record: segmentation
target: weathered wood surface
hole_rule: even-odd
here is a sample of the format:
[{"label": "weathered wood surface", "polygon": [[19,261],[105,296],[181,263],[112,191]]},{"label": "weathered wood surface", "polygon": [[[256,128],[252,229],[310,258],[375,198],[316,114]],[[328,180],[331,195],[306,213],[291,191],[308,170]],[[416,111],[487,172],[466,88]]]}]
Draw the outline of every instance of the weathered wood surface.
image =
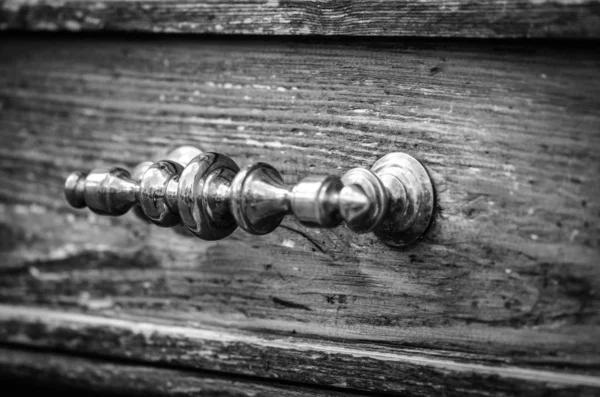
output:
[{"label": "weathered wood surface", "polygon": [[[504,385],[501,375],[469,369],[471,378],[444,365],[420,386],[429,364],[410,364],[429,357],[490,367],[585,376],[587,388],[600,376],[600,267],[600,203],[600,104],[599,53],[593,44],[578,48],[535,45],[385,41],[321,43],[271,40],[147,39],[143,41],[52,37],[48,39],[5,37],[0,50],[0,195],[1,255],[0,302],[101,315],[74,317],[66,331],[53,319],[57,312],[45,312],[14,321],[14,310],[4,313],[2,340],[38,344],[92,352],[125,355],[129,345],[137,359],[368,390],[423,392],[422,387],[451,391]],[[257,161],[271,162],[290,184],[311,173],[336,173],[355,166],[368,166],[388,151],[405,150],[421,159],[434,177],[440,209],[433,228],[419,245],[403,251],[387,248],[370,235],[356,235],[342,228],[325,231],[305,228],[289,218],[276,232],[260,238],[239,231],[225,241],[207,242],[141,223],[132,216],[105,218],[68,208],[61,191],[64,177],[72,170],[117,164],[131,167],[183,143],[230,154],[242,165]],[[159,329],[157,342],[129,329],[136,321],[175,327],[180,333],[209,330],[267,338],[326,344],[313,355],[302,349],[247,346],[244,339],[220,346],[199,337],[169,339],[170,328]],[[510,378],[516,394],[530,395],[531,387],[522,378]],[[394,365],[366,358],[378,354],[400,356]],[[258,351],[279,364],[256,366]],[[110,321],[127,321],[122,329]]]},{"label": "weathered wood surface", "polygon": [[119,319],[110,319],[94,316],[2,305],[0,309],[0,338],[8,342],[76,351],[80,354],[88,353],[155,364],[181,366],[275,379],[302,384],[355,391],[393,392],[409,396],[425,396],[442,394],[448,396],[498,396],[597,395],[600,390],[600,377],[564,372],[525,368],[502,364],[488,365],[483,356],[421,349],[391,349],[369,345],[310,340],[298,337],[260,335],[236,332],[223,329],[203,329],[199,327],[184,327]]},{"label": "weathered wood surface", "polygon": [[573,38],[600,37],[600,2],[596,0],[357,0],[348,1],[332,0],[307,1],[299,0],[206,1],[176,0],[104,0],[92,1],[70,0],[0,0],[0,29],[63,30],[115,30],[161,32],[240,34],[385,36],[454,37],[566,37]]},{"label": "weathered wood surface", "polygon": [[[289,397],[307,396],[312,397],[326,396],[341,397],[350,395],[332,389],[324,390],[283,383],[269,382],[243,377],[233,377],[222,374],[159,368],[124,362],[112,362],[96,358],[84,358],[40,351],[0,347],[0,379],[20,384],[26,390],[21,389],[21,396],[30,387],[35,386],[38,392],[48,394],[53,391],[75,395],[80,394],[98,396],[104,395],[141,396],[182,396]],[[3,393],[8,392],[5,386]]]}]

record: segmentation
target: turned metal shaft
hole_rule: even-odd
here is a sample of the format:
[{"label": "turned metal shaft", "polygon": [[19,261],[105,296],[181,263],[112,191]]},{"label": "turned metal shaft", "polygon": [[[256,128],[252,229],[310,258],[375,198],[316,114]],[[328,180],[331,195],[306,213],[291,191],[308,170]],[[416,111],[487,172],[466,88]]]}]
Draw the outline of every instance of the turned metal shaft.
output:
[{"label": "turned metal shaft", "polygon": [[420,237],[429,223],[433,209],[433,189],[427,173],[421,164],[413,158],[402,153],[393,153],[379,160],[371,170],[356,168],[349,171],[340,178],[335,176],[308,176],[292,187],[286,186],[280,173],[269,164],[259,163],[240,169],[232,159],[225,155],[213,152],[202,153],[196,150],[195,157],[181,155],[177,158],[150,163],[146,162],[137,166],[133,176],[121,168],[97,169],[87,173],[75,172],[68,177],[65,184],[65,194],[70,204],[77,208],[87,207],[101,215],[122,215],[137,204],[138,212],[158,226],[169,227],[182,223],[194,234],[205,240],[221,239],[231,234],[238,225],[250,233],[260,235],[269,233],[275,229],[286,215],[291,214],[307,226],[329,228],[344,222],[351,230],[362,233],[374,230],[390,245],[404,245]]}]

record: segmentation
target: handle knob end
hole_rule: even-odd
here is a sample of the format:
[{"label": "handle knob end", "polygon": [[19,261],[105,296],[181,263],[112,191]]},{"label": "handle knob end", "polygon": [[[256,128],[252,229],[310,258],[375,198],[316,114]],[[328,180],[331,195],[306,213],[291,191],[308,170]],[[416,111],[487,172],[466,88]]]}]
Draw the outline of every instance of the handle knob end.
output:
[{"label": "handle knob end", "polygon": [[64,193],[67,200],[70,205],[75,208],[85,208],[86,204],[84,196],[85,178],[87,177],[87,173],[77,171],[70,174],[67,178],[65,182],[64,189]]},{"label": "handle knob end", "polygon": [[74,208],[82,208],[87,207],[97,214],[117,216],[125,214],[136,202],[136,197],[139,186],[135,182],[131,180],[129,172],[121,168],[116,167],[109,169],[95,169],[86,174],[81,172],[75,172],[69,175],[65,182],[64,191],[67,200]]}]

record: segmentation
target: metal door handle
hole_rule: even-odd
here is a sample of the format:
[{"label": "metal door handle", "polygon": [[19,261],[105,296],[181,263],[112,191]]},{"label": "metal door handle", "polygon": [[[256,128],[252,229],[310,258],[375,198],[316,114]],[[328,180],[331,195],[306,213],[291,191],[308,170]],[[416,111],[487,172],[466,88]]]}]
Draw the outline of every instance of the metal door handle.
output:
[{"label": "metal door handle", "polygon": [[167,159],[153,163],[145,162],[137,166],[132,174],[121,168],[95,169],[87,173],[74,172],[66,179],[64,191],[69,204],[77,209],[87,207],[97,214],[119,216],[137,205],[138,213],[158,226],[169,227],[182,223],[195,235],[206,240],[217,240],[228,236],[239,226],[251,234],[262,235],[272,232],[281,222],[285,215],[291,214],[307,226],[331,228],[343,222],[350,229],[358,233],[373,232],[385,243],[392,246],[402,246],[412,243],[421,237],[431,222],[435,202],[433,185],[425,167],[411,155],[398,152],[389,154],[377,160],[370,170],[359,168],[350,169],[341,178],[334,176],[308,176],[292,187],[284,185],[281,173],[266,163],[256,163],[241,170],[231,158],[223,154],[211,152],[202,152],[194,148],[182,147],[171,153]]}]

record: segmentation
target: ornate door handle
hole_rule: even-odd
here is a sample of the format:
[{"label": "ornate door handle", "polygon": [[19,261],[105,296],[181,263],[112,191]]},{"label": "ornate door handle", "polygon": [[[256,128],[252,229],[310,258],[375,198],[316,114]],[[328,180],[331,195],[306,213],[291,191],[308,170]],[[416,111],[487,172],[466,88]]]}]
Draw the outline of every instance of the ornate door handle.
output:
[{"label": "ornate door handle", "polygon": [[167,159],[155,163],[145,162],[137,166],[132,174],[123,168],[95,169],[88,173],[74,172],[66,180],[64,190],[68,203],[75,208],[87,207],[97,214],[118,216],[123,214],[136,205],[139,213],[158,226],[169,227],[182,223],[195,235],[206,240],[217,240],[228,236],[239,226],[250,233],[260,235],[270,233],[279,225],[285,215],[292,214],[302,223],[308,226],[330,228],[344,222],[349,229],[361,233],[373,231],[385,243],[392,246],[402,246],[412,243],[423,235],[432,220],[435,199],[433,186],[427,171],[419,161],[405,153],[391,153],[379,159],[370,170],[359,168],[351,169],[340,178],[335,176],[308,176],[292,187],[285,186],[280,172],[268,164],[258,163],[242,169],[227,155],[211,152],[204,152],[188,147],[182,147],[172,152]]}]

